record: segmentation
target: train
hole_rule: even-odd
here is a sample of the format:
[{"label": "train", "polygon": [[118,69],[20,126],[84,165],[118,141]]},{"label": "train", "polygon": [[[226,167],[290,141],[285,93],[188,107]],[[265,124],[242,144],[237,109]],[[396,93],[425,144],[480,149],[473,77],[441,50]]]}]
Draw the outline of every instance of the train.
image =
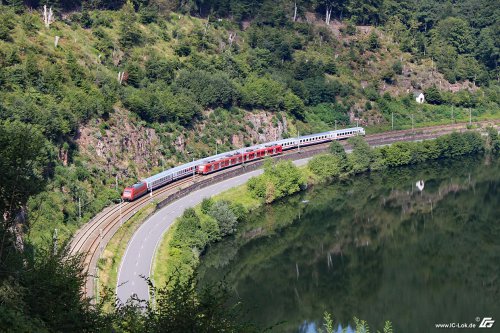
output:
[{"label": "train", "polygon": [[131,186],[125,188],[121,197],[125,201],[132,201],[155,189],[189,176],[195,174],[206,175],[231,167],[267,157],[278,155],[287,150],[326,142],[336,140],[340,140],[359,135],[365,135],[365,131],[363,127],[354,127],[352,128],[343,129],[279,140],[262,144],[252,146],[219,154],[180,165],[152,176],[144,179]]}]

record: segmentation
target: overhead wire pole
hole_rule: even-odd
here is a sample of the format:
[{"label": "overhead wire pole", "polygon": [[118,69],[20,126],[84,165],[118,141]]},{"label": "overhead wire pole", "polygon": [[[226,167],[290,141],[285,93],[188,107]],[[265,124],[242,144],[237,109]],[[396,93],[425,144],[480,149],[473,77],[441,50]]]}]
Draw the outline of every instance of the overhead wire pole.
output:
[{"label": "overhead wire pole", "polygon": [[297,129],[297,139],[298,149],[298,153],[300,153],[300,133]]},{"label": "overhead wire pole", "polygon": [[[195,171],[196,167],[193,165],[192,170],[193,168],[193,184],[195,181]],[[193,158],[193,162],[194,164],[194,156]]]},{"label": "overhead wire pole", "polygon": [[120,215],[120,226],[123,225],[122,212],[122,207],[123,199],[120,199],[119,213]]},{"label": "overhead wire pole", "polygon": [[392,111],[391,116],[392,130],[394,130],[394,115]]},{"label": "overhead wire pole", "polygon": [[471,119],[471,108],[469,108],[469,124],[471,125],[472,124]]}]

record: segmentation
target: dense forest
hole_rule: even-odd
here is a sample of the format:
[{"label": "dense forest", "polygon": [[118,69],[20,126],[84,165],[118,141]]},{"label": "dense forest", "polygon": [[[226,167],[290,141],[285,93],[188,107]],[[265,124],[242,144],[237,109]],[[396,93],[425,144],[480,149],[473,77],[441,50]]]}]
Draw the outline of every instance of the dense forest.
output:
[{"label": "dense forest", "polygon": [[[341,1],[129,1],[43,1],[1,0],[0,5],[0,194],[1,229],[0,260],[0,323],[16,323],[12,331],[53,331],[84,330],[64,321],[63,309],[71,308],[81,312],[72,316],[97,331],[96,327],[109,327],[97,309],[79,301],[82,277],[76,262],[63,262],[63,244],[80,225],[118,198],[122,187],[138,178],[172,165],[211,153],[251,144],[276,136],[285,137],[325,130],[358,122],[375,130],[388,130],[393,115],[399,129],[408,126],[410,117],[420,124],[448,123],[453,120],[498,118],[500,101],[498,60],[500,52],[500,9],[494,0],[440,1],[345,0]],[[158,159],[147,161],[143,168],[130,162],[120,166],[118,161],[127,159],[126,146],[113,158],[94,159],[105,138],[119,136],[118,122],[155,133]],[[57,315],[45,311],[58,306],[36,302],[48,300],[51,294],[66,289],[66,302]],[[417,104],[413,96],[414,91],[424,91],[427,102],[423,105]],[[94,142],[83,144],[80,133],[91,128]],[[268,115],[258,126],[249,117]],[[42,294],[36,293],[40,281],[46,286]],[[186,142],[178,148],[177,138]]]}]

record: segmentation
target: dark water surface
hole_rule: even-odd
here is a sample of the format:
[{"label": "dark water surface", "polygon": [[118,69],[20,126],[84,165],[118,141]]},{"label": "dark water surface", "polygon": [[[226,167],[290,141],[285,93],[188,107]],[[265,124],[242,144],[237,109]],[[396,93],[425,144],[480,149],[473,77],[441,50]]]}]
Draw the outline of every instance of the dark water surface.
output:
[{"label": "dark water surface", "polygon": [[[500,161],[481,157],[455,161],[444,161],[359,176],[347,181],[314,188],[256,212],[240,229],[237,235],[212,246],[206,253],[198,270],[202,284],[216,282],[225,278],[235,298],[243,302],[248,319],[264,327],[283,322],[272,332],[316,332],[325,311],[331,312],[336,322],[344,327],[353,325],[352,316],[367,320],[372,332],[382,328],[385,320],[392,320],[395,332],[463,332],[479,330],[435,329],[435,323],[477,323],[476,317],[492,317],[496,322],[493,328],[478,331],[500,332]],[[424,180],[424,188],[421,192],[415,184],[420,180]]]}]

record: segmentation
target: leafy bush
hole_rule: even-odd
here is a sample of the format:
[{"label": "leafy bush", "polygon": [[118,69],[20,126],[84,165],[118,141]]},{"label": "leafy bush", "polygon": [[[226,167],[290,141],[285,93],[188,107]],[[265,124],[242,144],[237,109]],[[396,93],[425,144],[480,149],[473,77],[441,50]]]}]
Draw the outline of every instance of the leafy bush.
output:
[{"label": "leafy bush", "polygon": [[201,203],[201,209],[202,213],[207,214],[208,214],[214,203],[212,198],[204,198]]},{"label": "leafy bush", "polygon": [[370,49],[370,50],[374,51],[378,49],[380,47],[380,43],[379,38],[375,30],[374,31],[373,29],[368,38],[368,45]]},{"label": "leafy bush", "polygon": [[231,208],[231,203],[226,201],[218,201],[213,204],[208,212],[208,214],[216,220],[218,224],[220,231],[221,236],[226,236],[232,234],[236,231],[236,227],[238,218]]},{"label": "leafy bush", "polygon": [[153,5],[148,5],[146,6],[141,6],[138,13],[139,15],[140,22],[146,24],[153,23],[157,22],[158,18],[158,11],[159,11],[157,7]]},{"label": "leafy bush", "polygon": [[190,248],[195,247],[200,250],[204,248],[208,241],[208,237],[203,231],[201,225],[200,220],[193,208],[187,208],[179,220],[176,225],[176,229],[173,235],[171,243],[173,247],[177,247],[179,248],[186,247]]},{"label": "leafy bush", "polygon": [[355,173],[363,172],[369,169],[373,156],[372,149],[368,144],[363,138],[358,136],[359,137],[353,137],[348,140],[349,144],[352,145],[352,153],[348,155],[348,159],[351,171]]},{"label": "leafy bush", "polygon": [[189,56],[191,53],[191,47],[187,44],[183,43],[175,47],[175,52],[178,56],[183,57]]},{"label": "leafy bush", "polygon": [[403,65],[401,61],[397,61],[392,65],[392,69],[395,74],[401,75],[403,72]]},{"label": "leafy bush", "polygon": [[166,83],[171,83],[174,77],[174,71],[176,70],[177,64],[173,61],[169,61],[161,58],[157,56],[153,56],[146,61],[145,65],[145,69],[147,78],[153,82],[158,80],[162,81]]},{"label": "leafy bush", "polygon": [[203,70],[190,71],[182,70],[174,83],[174,91],[180,91],[184,89],[188,91],[192,94],[199,104],[205,107],[215,107],[219,106],[224,107],[228,107],[238,100],[238,93],[235,86],[227,75],[222,72],[210,73]]},{"label": "leafy bush", "polygon": [[283,97],[285,93],[285,87],[280,83],[270,78],[269,76],[259,77],[252,76],[248,78],[241,89],[242,103],[245,106],[251,108],[264,108],[275,111],[280,110],[283,106]]},{"label": "leafy bush", "polygon": [[250,333],[259,331],[254,326],[247,323],[243,320],[243,312],[241,306],[235,306],[228,302],[230,294],[229,290],[222,284],[215,286],[198,287],[194,276],[184,279],[176,274],[161,288],[150,285],[152,292],[156,296],[154,302],[146,302],[141,310],[138,305],[130,303],[123,305],[118,309],[114,327],[117,332],[128,332],[132,333],[149,332],[153,333],[172,332],[233,332]]},{"label": "leafy bush", "polygon": [[324,154],[315,156],[308,162],[308,166],[311,171],[318,176],[326,179],[330,178],[337,177],[341,174],[342,170],[342,162],[338,156],[334,156],[330,154]]},{"label": "leafy bush", "polygon": [[264,173],[259,176],[251,178],[247,184],[247,188],[255,197],[263,199],[266,203],[270,203],[278,199],[292,194],[298,192],[305,183],[304,177],[301,171],[290,161],[281,161],[275,164],[270,159],[264,163]]},{"label": "leafy bush", "polygon": [[487,127],[488,135],[488,149],[495,154],[496,154],[500,153],[500,135],[499,137],[498,132],[495,128],[491,127]]},{"label": "leafy bush", "polygon": [[432,86],[425,90],[425,98],[428,103],[433,104],[438,104],[436,105],[442,104],[443,100],[440,92],[434,84],[433,86]]}]

